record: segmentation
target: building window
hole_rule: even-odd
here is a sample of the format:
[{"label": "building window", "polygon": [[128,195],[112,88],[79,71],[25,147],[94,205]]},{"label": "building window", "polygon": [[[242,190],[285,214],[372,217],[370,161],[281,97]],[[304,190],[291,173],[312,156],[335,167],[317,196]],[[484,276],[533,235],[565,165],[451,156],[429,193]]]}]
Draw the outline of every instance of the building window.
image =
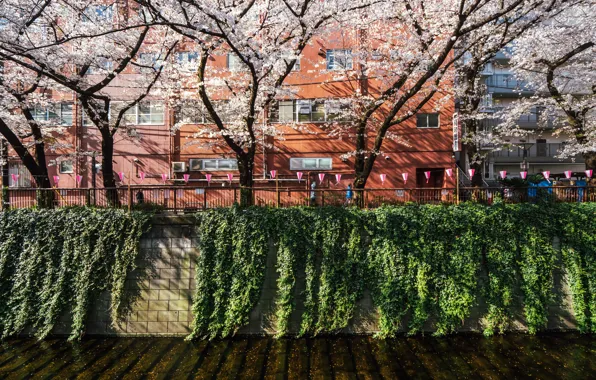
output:
[{"label": "building window", "polygon": [[111,22],[113,17],[113,10],[111,5],[94,5],[92,6],[87,6],[84,10],[81,16],[81,20],[86,23],[104,23]]},{"label": "building window", "polygon": [[422,114],[417,114],[417,128],[439,128],[439,114],[437,113],[426,113]]},{"label": "building window", "polygon": [[176,55],[176,60],[177,64],[181,66],[184,70],[191,71],[197,71],[198,66],[199,52],[177,52]]},{"label": "building window", "polygon": [[138,113],[138,125],[160,125],[164,123],[164,108],[163,103],[159,102],[153,102],[142,102],[137,105]]},{"label": "building window", "polygon": [[[138,125],[163,125],[165,116],[163,102],[153,101],[143,101],[130,108],[125,112],[123,120],[129,124]],[[114,109],[114,112],[120,112],[120,109]]]},{"label": "building window", "polygon": [[332,158],[290,158],[290,170],[332,170]]},{"label": "building window", "polygon": [[86,72],[87,75],[92,75],[102,73],[108,73],[112,71],[113,69],[113,62],[107,58],[105,57],[98,57],[96,61],[91,63]]},{"label": "building window", "polygon": [[150,52],[146,53],[140,53],[138,57],[138,62],[139,64],[147,67],[151,67],[156,70],[162,67],[163,65],[163,60],[161,59],[159,54],[155,52]]},{"label": "building window", "polygon": [[353,66],[352,52],[351,49],[332,49],[332,50],[326,50],[327,70],[351,70]]},{"label": "building window", "polygon": [[294,56],[290,54],[284,54],[283,56],[282,54],[282,59],[284,59],[284,61],[287,65],[291,60],[295,59],[294,66],[293,64],[292,71],[300,71],[301,66],[300,57],[301,56]]},{"label": "building window", "polygon": [[74,171],[73,162],[69,160],[64,160],[66,161],[60,161],[59,166],[59,173],[64,174],[73,173]]},{"label": "building window", "polygon": [[242,61],[236,54],[232,53],[228,53],[227,56],[227,68],[231,71],[241,71],[246,69],[246,67]]},{"label": "building window", "polygon": [[350,107],[350,103],[337,99],[302,99],[300,100],[286,100],[273,103],[270,108],[269,117],[269,122],[299,122],[304,123],[338,121],[349,121]]},{"label": "building window", "polygon": [[237,170],[238,168],[237,161],[234,159],[191,159],[189,163],[190,169],[192,171],[201,171],[199,170],[208,171],[222,171]]},{"label": "building window", "polygon": [[208,117],[206,111],[201,103],[197,101],[183,101],[178,116],[178,120],[183,124],[203,124],[208,122],[212,122]]},{"label": "building window", "polygon": [[33,109],[31,111],[34,120],[42,122],[51,122],[57,125],[66,126],[72,125],[73,119],[73,103],[59,103],[57,104],[53,104],[47,107],[39,107],[37,106]]},{"label": "building window", "polygon": [[537,139],[536,142],[536,156],[539,157],[547,157],[548,155],[548,148],[546,139]]},{"label": "building window", "polygon": [[[31,187],[31,176],[29,172],[23,164],[19,163],[11,162],[9,165],[9,187],[23,187],[27,188]],[[13,174],[19,176],[16,182],[13,181],[12,176]]]}]

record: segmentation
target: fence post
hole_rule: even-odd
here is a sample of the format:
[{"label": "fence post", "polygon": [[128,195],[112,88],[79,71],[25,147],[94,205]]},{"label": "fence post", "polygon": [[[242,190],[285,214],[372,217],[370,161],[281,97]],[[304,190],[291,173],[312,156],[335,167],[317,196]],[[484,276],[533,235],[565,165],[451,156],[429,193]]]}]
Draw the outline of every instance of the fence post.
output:
[{"label": "fence post", "polygon": [[322,194],[321,199],[321,205],[324,206],[325,204],[325,192],[324,190],[320,193]]},{"label": "fence post", "polygon": [[132,208],[132,190],[129,184],[128,191],[128,211],[130,212]]},{"label": "fence post", "polygon": [[209,188],[204,188],[203,195],[204,195],[203,200],[203,209],[206,210],[207,208],[207,189]]},{"label": "fence post", "polygon": [[10,200],[9,187],[7,186],[3,186],[2,189],[2,210],[9,210],[10,208]]},{"label": "fence post", "polygon": [[277,198],[277,206],[279,209],[280,205],[280,189],[278,189],[280,188],[276,189],[277,196],[276,200]]},{"label": "fence post", "polygon": [[174,191],[174,213],[177,213],[177,194],[178,190],[176,188]]}]

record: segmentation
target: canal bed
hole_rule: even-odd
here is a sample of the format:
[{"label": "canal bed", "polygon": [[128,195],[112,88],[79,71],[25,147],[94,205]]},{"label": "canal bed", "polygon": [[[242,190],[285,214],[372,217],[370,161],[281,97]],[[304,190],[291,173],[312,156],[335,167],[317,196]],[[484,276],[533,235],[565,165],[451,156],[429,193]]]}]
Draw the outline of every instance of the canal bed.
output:
[{"label": "canal bed", "polygon": [[117,379],[157,378],[172,379],[194,378],[251,379],[370,379],[427,378],[447,379],[454,378],[588,378],[596,376],[596,338],[572,333],[553,333],[534,336],[511,334],[489,338],[471,334],[456,335],[444,338],[418,337],[380,340],[369,337],[339,337],[291,339],[275,339],[250,337],[210,342],[187,342],[179,338],[87,338],[79,343],[71,344],[62,339],[50,339],[40,342],[30,339],[11,340],[0,344],[0,378],[14,379],[31,378],[94,378]]}]

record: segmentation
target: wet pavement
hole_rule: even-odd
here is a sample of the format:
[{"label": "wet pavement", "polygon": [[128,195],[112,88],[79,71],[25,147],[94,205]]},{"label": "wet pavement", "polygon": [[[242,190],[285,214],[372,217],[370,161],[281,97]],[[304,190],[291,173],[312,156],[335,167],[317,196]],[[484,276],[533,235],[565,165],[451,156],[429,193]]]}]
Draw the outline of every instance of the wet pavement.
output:
[{"label": "wet pavement", "polygon": [[74,345],[62,339],[51,339],[39,342],[32,339],[9,340],[0,344],[0,378],[13,379],[33,378],[38,379],[62,378],[101,379],[184,379],[189,378],[212,379],[383,379],[420,378],[424,379],[481,378],[493,379],[500,378],[580,379],[596,377],[596,337],[571,333],[553,333],[534,336],[515,334],[486,338],[480,335],[464,334],[444,338],[418,337],[380,340],[369,337],[344,337],[289,339],[279,340],[249,337],[209,342],[187,342],[180,338],[88,338]]}]

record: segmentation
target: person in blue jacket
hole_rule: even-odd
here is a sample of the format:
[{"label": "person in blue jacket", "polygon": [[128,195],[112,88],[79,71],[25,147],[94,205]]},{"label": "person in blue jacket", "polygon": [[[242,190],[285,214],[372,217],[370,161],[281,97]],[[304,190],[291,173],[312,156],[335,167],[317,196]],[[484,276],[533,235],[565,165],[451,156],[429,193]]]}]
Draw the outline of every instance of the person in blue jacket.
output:
[{"label": "person in blue jacket", "polygon": [[351,204],[353,199],[353,195],[352,184],[348,184],[348,186],[346,192],[346,198],[345,205],[349,205]]}]

